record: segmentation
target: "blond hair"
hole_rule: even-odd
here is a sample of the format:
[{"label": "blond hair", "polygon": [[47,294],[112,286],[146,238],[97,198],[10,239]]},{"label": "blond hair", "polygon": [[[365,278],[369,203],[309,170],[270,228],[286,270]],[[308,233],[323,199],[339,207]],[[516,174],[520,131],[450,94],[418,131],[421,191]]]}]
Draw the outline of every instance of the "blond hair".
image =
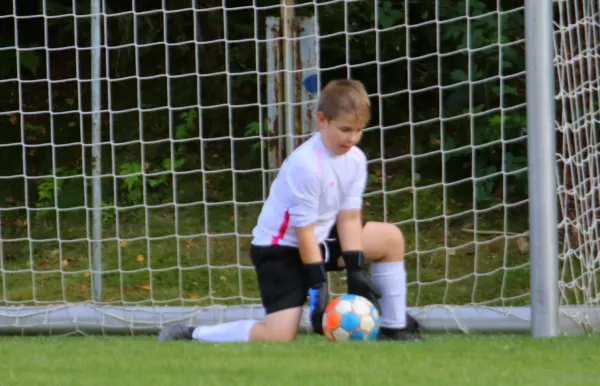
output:
[{"label": "blond hair", "polygon": [[345,116],[351,116],[361,121],[366,125],[371,119],[371,105],[364,85],[359,81],[347,79],[336,80],[330,81],[321,92],[318,107],[318,111],[322,112],[326,120],[331,120]]}]

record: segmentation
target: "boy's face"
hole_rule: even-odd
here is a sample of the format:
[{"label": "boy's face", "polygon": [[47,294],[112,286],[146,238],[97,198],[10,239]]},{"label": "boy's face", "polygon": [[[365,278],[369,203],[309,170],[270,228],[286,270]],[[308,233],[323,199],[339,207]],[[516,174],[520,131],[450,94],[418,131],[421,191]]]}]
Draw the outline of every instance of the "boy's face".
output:
[{"label": "boy's face", "polygon": [[326,146],[336,155],[342,155],[346,153],[360,141],[365,124],[352,116],[344,116],[330,120],[326,120],[322,112],[317,112],[317,121],[321,136]]}]

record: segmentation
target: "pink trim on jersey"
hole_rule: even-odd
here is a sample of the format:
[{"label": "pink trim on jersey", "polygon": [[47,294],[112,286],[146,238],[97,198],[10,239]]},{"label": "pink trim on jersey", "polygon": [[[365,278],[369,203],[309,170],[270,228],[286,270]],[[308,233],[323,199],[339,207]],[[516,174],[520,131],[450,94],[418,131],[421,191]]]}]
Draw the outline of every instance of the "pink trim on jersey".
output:
[{"label": "pink trim on jersey", "polygon": [[284,237],[286,232],[289,226],[289,222],[290,218],[289,210],[286,210],[284,214],[284,218],[280,226],[278,235],[273,237],[272,240],[272,245],[279,245],[280,239],[281,241]]},{"label": "pink trim on jersey", "polygon": [[322,170],[322,162],[323,150],[321,149],[316,149],[317,157],[317,163],[319,171],[320,173]]}]

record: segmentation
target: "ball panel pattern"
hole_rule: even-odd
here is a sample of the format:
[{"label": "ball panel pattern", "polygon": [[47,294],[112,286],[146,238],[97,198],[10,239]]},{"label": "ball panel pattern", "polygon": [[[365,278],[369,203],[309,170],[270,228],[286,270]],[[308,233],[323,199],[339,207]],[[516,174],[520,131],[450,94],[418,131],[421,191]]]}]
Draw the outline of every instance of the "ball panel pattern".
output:
[{"label": "ball panel pattern", "polygon": [[375,306],[367,299],[361,296],[346,294],[335,298],[330,302],[326,308],[323,320],[323,328],[324,334],[329,341],[366,341],[375,340],[379,331],[379,314]]}]

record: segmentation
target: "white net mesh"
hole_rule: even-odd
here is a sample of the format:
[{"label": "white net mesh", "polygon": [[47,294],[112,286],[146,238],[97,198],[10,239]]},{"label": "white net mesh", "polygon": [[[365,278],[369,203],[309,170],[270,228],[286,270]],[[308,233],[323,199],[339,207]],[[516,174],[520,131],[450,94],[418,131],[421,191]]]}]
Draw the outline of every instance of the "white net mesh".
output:
[{"label": "white net mesh", "polygon": [[[258,289],[248,253],[251,231],[288,143],[297,144],[315,129],[312,117],[319,87],[330,79],[349,77],[363,81],[370,93],[374,116],[361,143],[370,160],[365,209],[367,219],[394,222],[405,232],[410,307],[427,307],[418,317],[431,319],[427,327],[449,329],[445,316],[461,329],[527,328],[529,294],[524,31],[523,2],[449,1],[421,2],[369,1],[287,2],[284,17],[296,20],[286,33],[280,1],[162,1],[100,1],[101,59],[95,62],[90,48],[93,34],[90,1],[43,0],[40,5],[14,1],[0,4],[0,180],[0,302],[3,306],[2,329],[43,326],[59,330],[149,329],[178,317],[196,323],[260,315],[260,309],[247,311],[239,305],[259,305]],[[581,304],[596,298],[595,279],[597,238],[595,232],[597,176],[595,126],[598,110],[597,9],[593,2],[557,2],[555,45],[563,142],[560,154],[561,229],[567,234],[561,255],[564,304]],[[94,202],[94,188],[92,73],[94,62],[101,71],[100,110],[101,198]],[[343,275],[331,275],[334,293],[344,292]],[[101,249],[94,249],[94,231],[101,229]],[[93,219],[94,204],[102,204],[100,223]],[[101,277],[101,300],[92,296]],[[102,255],[100,270],[95,272],[93,258]]]},{"label": "white net mesh", "polygon": [[559,256],[561,263],[560,279],[561,303],[565,305],[581,304],[598,306],[599,235],[598,223],[599,183],[598,124],[599,116],[600,48],[598,40],[600,36],[600,8],[597,2],[592,1],[576,2],[558,2],[555,41],[557,78],[557,120],[559,132],[560,146],[558,153],[557,173],[559,184],[559,199],[561,214],[559,229],[561,237],[561,252]]}]

